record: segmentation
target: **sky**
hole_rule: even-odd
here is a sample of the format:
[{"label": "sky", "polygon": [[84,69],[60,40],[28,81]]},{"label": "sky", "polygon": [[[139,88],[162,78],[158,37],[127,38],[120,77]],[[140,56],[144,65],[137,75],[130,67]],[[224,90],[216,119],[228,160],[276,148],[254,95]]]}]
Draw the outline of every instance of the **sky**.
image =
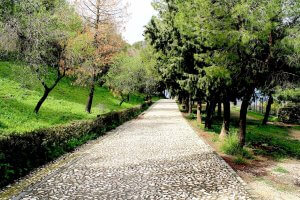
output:
[{"label": "sky", "polygon": [[130,15],[127,23],[125,27],[125,32],[124,30],[123,36],[126,40],[128,42],[131,44],[135,43],[135,42],[144,40],[143,34],[144,30],[144,26],[147,25],[153,15],[155,15],[155,12],[151,5],[152,0],[126,0],[129,2],[129,6],[128,10],[129,14]]}]

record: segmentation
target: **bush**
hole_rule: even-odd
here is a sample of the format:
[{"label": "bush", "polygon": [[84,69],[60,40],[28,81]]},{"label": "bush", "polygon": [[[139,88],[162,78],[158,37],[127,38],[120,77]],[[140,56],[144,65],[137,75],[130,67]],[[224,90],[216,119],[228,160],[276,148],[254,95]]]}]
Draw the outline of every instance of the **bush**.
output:
[{"label": "bush", "polygon": [[247,162],[243,157],[239,155],[239,156],[236,157],[233,161],[235,164],[240,165],[246,164]]},{"label": "bush", "polygon": [[232,133],[227,136],[227,137],[224,141],[221,147],[221,150],[226,154],[235,156],[239,156],[244,158],[251,159],[253,158],[252,154],[247,150],[245,148],[241,148],[239,145],[239,141],[236,133]]},{"label": "bush", "polygon": [[197,118],[195,114],[192,113],[188,115],[187,114],[186,119],[191,120],[196,119]]},{"label": "bush", "polygon": [[57,158],[63,154],[72,151],[78,146],[83,144],[89,140],[94,139],[105,134],[105,132],[110,130],[123,123],[135,117],[148,107],[150,103],[147,103],[140,106],[118,112],[114,112],[99,116],[94,120],[73,122],[72,124],[53,128],[43,129],[21,134],[12,134],[8,136],[4,136],[0,137],[0,187],[4,186],[16,179],[29,173],[33,169]]},{"label": "bush", "polygon": [[282,108],[280,109],[278,115],[279,121],[286,123],[299,124],[300,124],[300,106],[295,105],[293,106]]},{"label": "bush", "polygon": [[232,133],[227,136],[227,137],[224,141],[221,147],[221,149],[225,154],[232,155],[239,155],[241,150],[239,149],[241,149],[239,145],[239,141],[237,136],[234,132],[232,135]]}]

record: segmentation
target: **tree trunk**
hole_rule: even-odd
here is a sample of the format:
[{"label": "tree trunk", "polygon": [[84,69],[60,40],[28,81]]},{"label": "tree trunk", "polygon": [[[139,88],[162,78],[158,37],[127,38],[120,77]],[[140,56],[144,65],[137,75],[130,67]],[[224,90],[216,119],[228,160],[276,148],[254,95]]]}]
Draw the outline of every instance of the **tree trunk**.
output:
[{"label": "tree trunk", "polygon": [[247,118],[246,120],[248,108],[251,95],[246,95],[243,100],[242,103],[240,111],[239,128],[239,143],[240,147],[243,147],[245,144],[246,128],[246,124]]},{"label": "tree trunk", "polygon": [[120,103],[119,106],[120,106],[124,103],[126,99],[124,98],[123,98]]},{"label": "tree trunk", "polygon": [[185,106],[184,112],[187,113],[189,108],[189,102],[188,98],[185,98],[184,102]]},{"label": "tree trunk", "polygon": [[59,69],[59,66],[57,69],[57,73],[58,73],[57,77],[55,81],[51,87],[48,87],[46,83],[41,79],[39,77],[39,79],[41,82],[44,88],[44,93],[42,97],[37,104],[34,110],[35,113],[38,113],[42,105],[47,98],[50,92],[56,87],[59,82],[65,75],[65,69],[62,75]]},{"label": "tree trunk", "polygon": [[130,94],[128,94],[127,97],[127,102],[131,101],[130,100]]},{"label": "tree trunk", "polygon": [[217,115],[220,119],[222,114],[222,109],[221,102],[218,103],[218,108]]},{"label": "tree trunk", "polygon": [[206,111],[205,109],[206,115],[209,111],[210,103],[208,100],[206,103]]},{"label": "tree trunk", "polygon": [[220,138],[222,139],[226,138],[229,133],[230,121],[230,102],[229,100],[225,100],[223,103],[224,112],[223,116],[223,120],[222,129],[220,134]]},{"label": "tree trunk", "polygon": [[264,101],[262,97],[261,100],[260,104],[261,114],[264,114]]},{"label": "tree trunk", "polygon": [[212,127],[212,122],[214,111],[216,104],[214,101],[212,101],[209,103],[209,107],[207,111],[208,111],[207,114],[205,122],[205,128],[211,129]]},{"label": "tree trunk", "polygon": [[44,93],[42,97],[37,104],[34,110],[35,113],[38,113],[43,103],[44,103],[48,96],[51,91],[51,89],[47,88],[45,88],[44,91]]},{"label": "tree trunk", "polygon": [[192,114],[193,104],[192,98],[190,94],[189,96],[188,103],[188,113],[189,115]]},{"label": "tree trunk", "polygon": [[178,103],[181,104],[182,104],[182,99],[181,95],[178,95]]},{"label": "tree trunk", "polygon": [[254,110],[256,113],[256,97],[257,96],[253,95],[254,105]]},{"label": "tree trunk", "polygon": [[202,124],[202,118],[201,114],[202,110],[202,105],[201,101],[198,101],[197,104],[197,122],[198,124]]},{"label": "tree trunk", "polygon": [[95,83],[93,82],[91,86],[90,91],[88,98],[88,100],[86,106],[86,112],[91,113],[91,111],[93,99],[95,87]]},{"label": "tree trunk", "polygon": [[266,110],[262,124],[262,125],[266,125],[267,124],[271,109],[271,107],[273,103],[273,97],[271,93],[269,96],[268,103],[266,109]]}]

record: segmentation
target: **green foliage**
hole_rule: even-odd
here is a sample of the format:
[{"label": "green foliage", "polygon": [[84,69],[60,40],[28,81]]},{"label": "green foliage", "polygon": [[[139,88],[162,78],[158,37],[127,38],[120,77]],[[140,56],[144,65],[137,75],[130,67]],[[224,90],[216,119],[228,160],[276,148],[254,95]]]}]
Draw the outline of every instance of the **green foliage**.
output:
[{"label": "green foliage", "polygon": [[290,101],[294,103],[299,103],[300,101],[300,88],[295,88],[297,89],[287,89],[280,91],[276,94],[278,100],[281,101],[285,101],[283,102]]},{"label": "green foliage", "polygon": [[191,120],[196,119],[196,115],[193,113],[192,113],[187,116],[185,117],[189,120]]},{"label": "green foliage", "polygon": [[300,105],[291,105],[287,107],[280,108],[278,112],[278,120],[285,123],[292,124],[300,124]]},{"label": "green foliage", "polygon": [[119,56],[111,67],[106,77],[106,85],[110,88],[117,93],[121,95],[125,95],[138,91],[140,82],[140,80],[142,80],[143,75],[140,64],[142,64],[141,63],[138,57],[133,57],[129,56],[125,53],[124,53],[119,55]]},{"label": "green foliage", "polygon": [[229,155],[239,155],[241,151],[239,144],[237,135],[235,134],[229,134],[228,137],[227,137],[222,145],[221,150],[225,153]]},{"label": "green foliage", "polygon": [[238,156],[237,158],[239,158],[239,156],[243,158],[252,159],[253,157],[249,151],[247,149],[240,147],[238,137],[236,133],[230,133],[227,137],[222,144],[221,149],[223,152],[229,155]]},{"label": "green foliage", "polygon": [[275,158],[287,157],[291,157],[299,159],[300,157],[300,141],[291,138],[288,133],[288,129],[286,127],[282,127],[274,125],[269,125],[265,126],[259,125],[250,125],[248,128],[249,130],[247,134],[247,141],[249,141],[249,145],[254,148],[254,153],[258,154],[262,154],[267,156],[271,156]]},{"label": "green foliage", "polygon": [[293,129],[295,130],[299,130],[300,132],[300,126],[294,126]]},{"label": "green foliage", "polygon": [[110,68],[106,77],[106,85],[116,94],[124,99],[126,95],[136,92],[140,92],[146,94],[150,96],[157,94],[160,80],[155,68],[156,60],[153,56],[153,50],[148,46],[144,47],[139,47],[142,49],[131,48],[127,49],[127,52],[122,52],[115,58],[114,63]]},{"label": "green foliage", "polygon": [[236,164],[241,165],[248,163],[247,162],[243,156],[239,155],[235,158],[234,158],[233,162]]},{"label": "green foliage", "polygon": [[[192,96],[193,100],[204,100],[210,102],[213,106],[217,101],[226,102],[241,99],[244,105],[242,110],[241,121],[245,126],[245,117],[248,104],[255,90],[270,91],[277,86],[285,86],[299,83],[300,70],[299,66],[300,60],[299,54],[300,50],[300,29],[299,13],[300,3],[280,0],[250,0],[242,1],[220,0],[215,1],[207,0],[187,0],[183,1],[169,0],[157,0],[154,5],[159,14],[150,21],[145,32],[148,40],[157,52],[159,60],[159,70],[163,80],[173,96],[177,95],[181,98]],[[208,127],[211,120],[211,108],[208,112],[206,123]],[[246,134],[245,128],[241,128],[239,133],[242,137]],[[239,145],[244,145],[242,139]]]},{"label": "green foliage", "polygon": [[[22,70],[19,71],[21,64],[9,62],[0,62],[0,108],[1,112],[0,117],[0,134],[7,134],[11,132],[18,132],[31,131],[37,129],[49,127],[56,125],[68,123],[78,120],[93,119],[98,115],[113,111],[117,111],[135,106],[143,103],[144,95],[131,95],[130,102],[124,103],[120,108],[119,102],[107,88],[100,87],[96,87],[95,95],[93,105],[94,110],[91,114],[87,114],[84,110],[88,91],[85,87],[73,86],[71,80],[67,79],[62,80],[57,87],[49,97],[49,101],[46,101],[44,106],[38,115],[34,114],[33,111],[35,105],[42,94],[43,89],[33,77],[25,77],[30,80],[26,82]],[[99,106],[100,104],[106,108],[102,110]]]},{"label": "green foliage", "polygon": [[[58,82],[67,74],[65,73],[75,66],[69,64],[65,59],[65,48],[70,38],[75,36],[79,32],[83,30],[83,22],[72,6],[64,0],[42,0],[24,0],[20,1],[11,1],[10,5],[8,6],[9,12],[2,12],[3,17],[0,17],[0,31],[1,35],[0,40],[0,52],[6,52],[6,54],[16,53],[19,59],[27,63],[23,66],[28,68],[27,74],[36,76],[38,81],[43,85],[45,93],[44,94],[44,100],[39,103],[34,111],[38,113],[41,106],[47,97],[48,94],[56,87]],[[55,71],[56,78],[53,80],[54,74]],[[6,10],[1,8],[0,12]]]}]

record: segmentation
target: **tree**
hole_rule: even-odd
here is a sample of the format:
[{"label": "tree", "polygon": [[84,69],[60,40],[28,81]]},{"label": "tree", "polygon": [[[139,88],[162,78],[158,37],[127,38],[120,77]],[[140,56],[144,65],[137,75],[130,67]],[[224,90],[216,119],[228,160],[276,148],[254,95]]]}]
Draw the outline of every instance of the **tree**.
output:
[{"label": "tree", "polygon": [[[120,35],[117,31],[115,25],[110,23],[105,24],[99,24],[98,29],[100,30],[95,30],[87,27],[86,30],[76,36],[68,45],[68,54],[69,60],[73,60],[73,65],[77,66],[73,69],[73,73],[77,78],[76,83],[84,86],[88,86],[90,90],[86,106],[86,112],[91,113],[93,99],[95,87],[98,82],[103,75],[108,71],[108,65],[112,64],[113,58],[122,48],[125,45]],[[98,33],[95,36],[95,31]]]},{"label": "tree", "polygon": [[96,51],[94,62],[88,67],[81,71],[85,71],[85,80],[81,80],[78,82],[83,82],[90,87],[90,91],[87,102],[86,107],[86,111],[90,114],[92,105],[94,93],[95,85],[99,78],[105,74],[104,72],[108,72],[108,67],[111,62],[113,55],[117,52],[123,47],[124,43],[119,33],[119,29],[122,21],[125,17],[126,5],[122,4],[122,0],[79,0],[77,4],[78,9],[92,33],[94,33],[94,44]]},{"label": "tree", "polygon": [[138,80],[142,80],[144,74],[142,70],[140,69],[140,65],[141,63],[138,57],[136,57],[130,56],[125,53],[121,53],[115,60],[114,64],[110,67],[109,71],[106,77],[106,85],[117,95],[121,97],[120,106],[127,100],[128,102],[129,100],[130,94],[138,91],[141,82]]},{"label": "tree", "polygon": [[[145,76],[143,79],[141,87],[141,92],[145,94],[147,94],[148,99],[151,100],[152,95],[157,95],[158,93],[162,93],[164,89],[164,85],[162,81],[157,68],[158,68],[158,64],[157,59],[158,56],[152,46],[151,46],[145,42],[141,42],[139,47],[137,44],[133,44],[132,46],[136,49],[140,51],[138,56],[140,56],[141,62],[140,66],[144,69]],[[136,45],[137,47],[134,46]]]},{"label": "tree", "polygon": [[175,25],[175,16],[178,10],[175,1],[158,1],[153,5],[159,13],[159,17],[153,17],[152,19],[146,28],[145,34],[149,43],[153,46],[157,53],[158,57],[159,68],[158,69],[165,84],[169,91],[174,95],[179,95],[178,99],[185,104],[185,109],[191,113],[192,107],[192,101],[197,93],[193,86],[195,86],[195,76],[198,72],[194,68],[195,60],[193,56],[194,50],[193,46],[186,42]]},{"label": "tree", "polygon": [[76,2],[79,12],[86,22],[90,27],[96,30],[98,30],[100,24],[105,24],[106,22],[110,22],[114,21],[117,24],[121,24],[126,16],[127,15],[126,10],[128,5],[123,2],[125,1],[119,0],[77,0]]},{"label": "tree", "polygon": [[106,85],[117,95],[121,97],[120,107],[126,100],[129,101],[129,97],[131,93],[138,92],[147,94],[147,99],[151,99],[151,96],[157,94],[159,91],[160,80],[161,81],[156,68],[156,58],[152,48],[145,43],[142,46],[135,44],[125,50],[116,57],[113,64],[110,68],[106,77]]},{"label": "tree", "polygon": [[[178,83],[178,81],[189,82],[188,77],[198,76],[198,89],[190,85],[191,87],[203,93],[207,103],[207,114],[206,127],[210,127],[213,112],[218,99],[222,100],[227,113],[224,117],[223,127],[229,131],[228,121],[230,114],[230,102],[240,98],[242,102],[240,111],[239,130],[240,146],[245,146],[246,121],[248,106],[255,89],[263,89],[279,85],[281,80],[292,81],[299,72],[299,48],[298,44],[299,38],[299,2],[284,0],[261,1],[255,0],[238,1],[224,0],[220,1],[200,0],[188,0],[182,1],[168,0],[161,0],[155,5],[159,12],[158,18],[153,18],[146,30],[146,34],[156,50],[161,53],[167,62],[163,65],[168,75],[172,75],[170,83]],[[176,87],[178,95],[186,89],[182,86]],[[224,80],[219,76],[220,70],[226,74]],[[190,62],[185,62],[187,58],[192,58]],[[191,91],[186,91],[189,95]]]},{"label": "tree", "polygon": [[65,62],[64,54],[66,42],[74,33],[81,29],[81,20],[69,4],[62,0],[50,1],[24,0],[22,1],[11,1],[9,12],[2,12],[1,20],[8,26],[12,33],[18,36],[17,39],[18,49],[21,55],[21,59],[25,61],[42,85],[44,89],[44,94],[35,107],[34,111],[38,113],[42,105],[47,98],[50,92],[54,89],[61,79],[65,76],[66,72],[70,66],[67,66]]},{"label": "tree", "polygon": [[272,93],[270,93],[268,98],[268,102],[267,105],[266,110],[262,124],[262,125],[266,125],[267,124],[271,109],[271,107],[274,102]]}]

